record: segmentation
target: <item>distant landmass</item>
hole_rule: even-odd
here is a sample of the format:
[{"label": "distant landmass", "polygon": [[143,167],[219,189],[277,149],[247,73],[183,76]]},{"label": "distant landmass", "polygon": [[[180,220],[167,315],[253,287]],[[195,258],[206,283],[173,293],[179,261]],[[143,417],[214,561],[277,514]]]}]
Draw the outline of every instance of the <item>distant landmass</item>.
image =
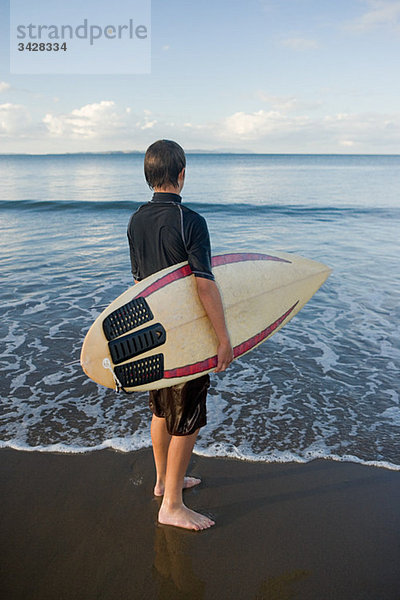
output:
[{"label": "distant landmass", "polygon": [[[76,152],[45,153],[26,153],[14,152],[0,153],[0,155],[8,155],[31,156],[39,155],[42,156],[71,155],[69,156],[80,155],[143,155],[146,150],[111,150],[109,151],[98,151]],[[233,150],[224,148],[210,150],[204,149],[191,149],[185,150],[185,154],[258,154],[254,152],[246,149]]]},{"label": "distant landmass", "polygon": [[[204,149],[188,149],[184,151],[188,155],[202,154],[219,155],[223,154],[228,155],[243,155],[284,156],[368,156],[372,157],[374,156],[389,157],[400,156],[399,154],[395,154],[351,153],[299,153],[279,152],[275,153],[271,152],[257,152],[246,149],[232,150],[224,148],[210,150]],[[49,153],[32,153],[10,152],[0,152],[0,156],[46,156],[50,157],[55,156],[72,156],[127,155],[139,155],[144,156],[145,150],[116,150],[114,151],[103,151],[71,152]]]},{"label": "distant landmass", "polygon": [[257,152],[251,151],[247,149],[235,149],[235,150],[223,148],[210,150],[202,149],[191,149],[185,150],[185,154],[257,154]]}]

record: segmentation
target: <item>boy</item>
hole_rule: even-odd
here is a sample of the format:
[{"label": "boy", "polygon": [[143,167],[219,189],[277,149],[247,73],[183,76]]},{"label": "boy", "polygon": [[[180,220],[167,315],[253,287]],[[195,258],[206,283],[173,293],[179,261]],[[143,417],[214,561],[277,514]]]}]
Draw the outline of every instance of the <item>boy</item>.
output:
[{"label": "boy", "polygon": [[[199,297],[214,328],[218,341],[218,363],[215,372],[224,371],[233,359],[233,352],[226,325],[221,297],[211,269],[211,252],[207,224],[202,216],[182,205],[180,193],[184,185],[186,161],[183,149],[175,142],[168,140],[158,140],[146,150],[144,165],[146,181],[154,193],[152,200],[138,209],[131,217],[128,228],[128,233],[132,270],[135,280],[140,280],[164,268],[187,260],[195,277]],[[206,375],[182,384],[150,392],[149,403],[153,413],[151,431],[157,478],[153,494],[164,497],[157,517],[160,523],[189,529],[200,530],[206,529],[215,524],[213,520],[189,509],[183,503],[182,490],[199,484],[200,480],[184,476],[189,463],[199,429],[206,424],[206,398],[210,376]]]}]

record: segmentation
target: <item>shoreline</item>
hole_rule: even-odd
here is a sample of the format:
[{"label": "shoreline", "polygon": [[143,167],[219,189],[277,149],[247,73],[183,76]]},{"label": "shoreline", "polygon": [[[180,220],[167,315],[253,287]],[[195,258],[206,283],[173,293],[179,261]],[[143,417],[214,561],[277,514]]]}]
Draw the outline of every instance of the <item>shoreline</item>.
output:
[{"label": "shoreline", "polygon": [[400,474],[395,471],[352,463],[318,460],[307,463],[259,463],[227,458],[209,458],[194,454],[189,473],[203,478],[201,486],[185,491],[185,501],[189,507],[206,513],[216,520],[216,527],[199,533],[157,525],[159,501],[152,496],[154,470],[151,448],[125,453],[107,449],[77,454],[14,450],[2,447],[0,454],[3,505],[1,532],[5,554],[3,562],[0,589],[8,600],[27,599],[32,600],[97,598],[106,600],[186,598],[212,600],[283,599],[398,600],[400,587]]},{"label": "shoreline", "polygon": [[[274,453],[274,459],[266,460],[253,455],[249,457],[233,453],[229,454],[229,450],[226,454],[210,454],[203,450],[196,450],[196,447],[193,452],[195,456],[208,459],[233,460],[241,462],[270,465],[277,464],[281,465],[290,464],[307,464],[316,461],[328,461],[342,463],[349,463],[368,467],[372,467],[396,472],[400,472],[400,465],[384,460],[377,460],[371,461],[362,459],[354,455],[328,455],[324,456],[320,455],[313,456],[309,458],[303,458],[296,455],[289,455],[287,459]],[[151,445],[133,449],[128,449],[117,446],[100,444],[92,447],[88,446],[77,447],[60,444],[55,444],[43,447],[39,447],[8,445],[8,442],[0,442],[0,452],[3,450],[10,450],[29,453],[58,454],[66,456],[88,454],[93,452],[110,451],[118,453],[127,454],[144,451],[151,449]]]}]

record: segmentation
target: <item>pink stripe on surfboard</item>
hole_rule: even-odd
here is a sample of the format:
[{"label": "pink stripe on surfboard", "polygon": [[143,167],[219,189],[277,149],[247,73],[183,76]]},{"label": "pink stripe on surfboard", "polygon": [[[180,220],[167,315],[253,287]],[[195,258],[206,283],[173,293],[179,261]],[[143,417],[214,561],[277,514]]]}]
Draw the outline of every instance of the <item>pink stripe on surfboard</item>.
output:
[{"label": "pink stripe on surfboard", "polygon": [[[273,256],[257,253],[229,253],[212,257],[212,267],[240,262],[248,261],[267,260],[290,263],[288,260]],[[185,265],[160,278],[141,292],[138,297],[146,297],[158,290],[175,281],[193,274],[189,265]]]},{"label": "pink stripe on surfboard", "polygon": [[[287,318],[297,305],[298,301],[275,321],[266,328],[254,336],[242,343],[234,347],[234,357],[236,358],[248,351],[261,342],[267,337]],[[217,355],[214,356],[199,362],[174,369],[164,371],[164,378],[169,379],[169,378],[182,377],[199,373],[209,370],[217,366]]]},{"label": "pink stripe on surfboard", "polygon": [[164,287],[172,282],[188,276],[192,274],[191,270],[189,265],[186,265],[162,277],[146,288],[137,296],[144,298]]},{"label": "pink stripe on surfboard", "polygon": [[247,261],[253,261],[264,260],[281,262],[290,263],[288,260],[273,256],[259,253],[233,253],[227,254],[219,255],[212,257],[212,265],[213,267],[221,265]]}]

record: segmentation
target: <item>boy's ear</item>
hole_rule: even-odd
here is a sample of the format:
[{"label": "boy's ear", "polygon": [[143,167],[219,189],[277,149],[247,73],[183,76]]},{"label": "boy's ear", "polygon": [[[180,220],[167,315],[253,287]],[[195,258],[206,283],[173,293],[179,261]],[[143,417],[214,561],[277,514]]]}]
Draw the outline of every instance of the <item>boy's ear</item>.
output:
[{"label": "boy's ear", "polygon": [[185,178],[185,166],[180,172],[178,175],[178,179],[184,180]]}]

